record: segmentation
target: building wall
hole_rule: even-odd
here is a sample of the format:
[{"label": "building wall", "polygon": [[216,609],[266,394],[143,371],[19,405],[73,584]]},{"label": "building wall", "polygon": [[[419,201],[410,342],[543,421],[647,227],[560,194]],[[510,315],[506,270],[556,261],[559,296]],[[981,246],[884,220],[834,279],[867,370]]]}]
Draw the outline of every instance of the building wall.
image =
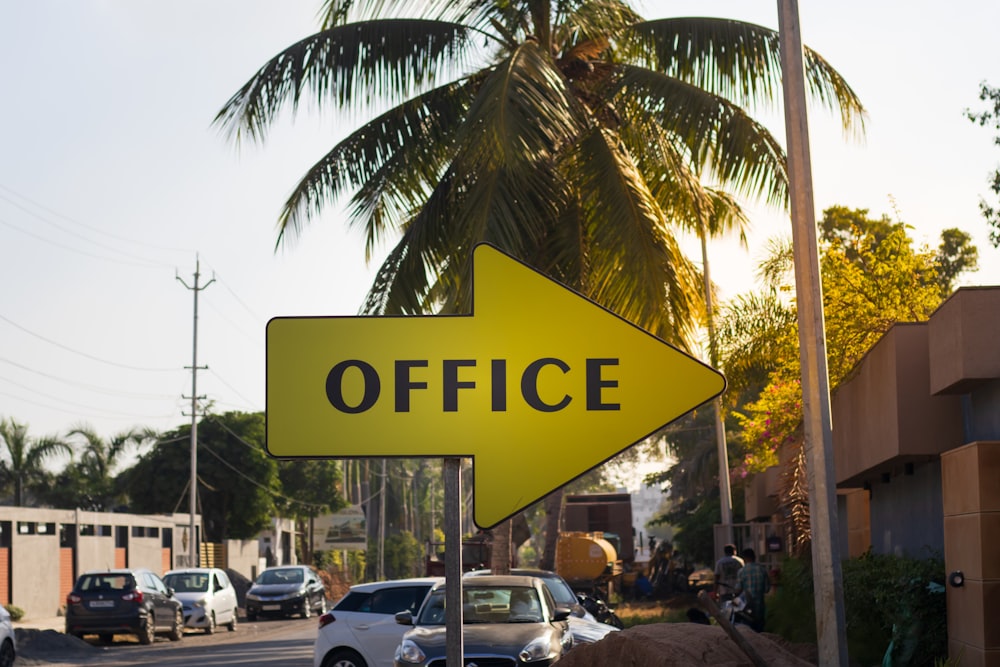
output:
[{"label": "building wall", "polygon": [[[9,560],[10,564],[10,603],[24,609],[28,618],[56,615],[65,604],[65,581],[74,579],[84,571],[117,567],[116,549],[123,546],[129,567],[144,567],[161,574],[164,567],[164,540],[189,522],[188,515],[155,516],[0,506],[0,525],[10,524]],[[118,544],[120,534],[122,544]]]}]

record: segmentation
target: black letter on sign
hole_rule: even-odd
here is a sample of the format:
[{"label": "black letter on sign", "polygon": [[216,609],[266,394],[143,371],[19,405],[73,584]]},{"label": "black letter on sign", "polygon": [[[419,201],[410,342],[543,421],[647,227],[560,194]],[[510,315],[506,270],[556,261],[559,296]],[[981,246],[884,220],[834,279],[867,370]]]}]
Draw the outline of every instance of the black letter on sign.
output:
[{"label": "black letter on sign", "polygon": [[502,359],[493,359],[491,363],[492,389],[492,395],[491,410],[494,412],[505,412],[507,408],[506,385],[506,360]]},{"label": "black letter on sign", "polygon": [[457,393],[458,389],[463,388],[470,389],[475,388],[475,382],[470,381],[460,382],[457,377],[459,367],[476,367],[476,361],[471,359],[465,360],[443,360],[443,412],[458,412]]},{"label": "black letter on sign", "polygon": [[428,361],[424,360],[404,360],[395,362],[395,412],[409,412],[410,407],[409,392],[410,389],[427,389],[427,382],[412,382],[409,377],[409,369],[415,367],[428,367]]},{"label": "black letter on sign", "polygon": [[[327,397],[332,406],[343,413],[354,414],[363,412],[374,406],[380,394],[380,379],[375,369],[368,363],[358,360],[346,360],[335,365],[328,375],[326,382],[326,391]],[[342,387],[344,372],[351,367],[355,367],[361,371],[364,381],[364,390],[361,402],[355,407],[348,406],[343,398]]]},{"label": "black letter on sign", "polygon": [[601,389],[607,387],[618,387],[618,380],[603,380],[601,376],[602,366],[618,365],[619,360],[612,358],[605,359],[586,359],[587,411],[620,410],[620,403],[603,403],[601,399]]},{"label": "black letter on sign", "polygon": [[545,365],[555,365],[565,373],[571,369],[565,362],[555,358],[543,358],[533,362],[526,368],[521,380],[521,390],[523,398],[528,405],[541,412],[553,412],[558,411],[566,407],[572,399],[569,395],[565,395],[559,403],[552,405],[544,403],[538,395],[538,374]]}]

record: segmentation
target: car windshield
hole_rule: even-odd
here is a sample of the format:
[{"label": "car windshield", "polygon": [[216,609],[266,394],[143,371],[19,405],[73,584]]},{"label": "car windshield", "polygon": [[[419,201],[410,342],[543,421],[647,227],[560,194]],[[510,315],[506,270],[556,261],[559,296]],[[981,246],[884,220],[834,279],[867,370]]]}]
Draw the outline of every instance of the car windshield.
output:
[{"label": "car windshield", "polygon": [[[507,586],[489,587],[476,587],[463,582],[463,624],[491,623],[495,624],[518,623],[537,623],[543,620],[540,601],[536,589],[525,586],[511,587]],[[442,588],[433,593],[421,611],[417,625],[443,625],[445,621],[445,594]]]},{"label": "car windshield", "polygon": [[83,575],[77,583],[77,590],[80,592],[127,591],[135,588],[135,583],[133,578],[130,574],[116,573],[103,573],[99,574],[93,574]]},{"label": "car windshield", "polygon": [[302,583],[304,579],[303,570],[296,568],[281,569],[266,570],[259,575],[256,583],[264,585],[273,585]]},{"label": "car windshield", "polygon": [[209,576],[205,573],[175,573],[164,576],[164,583],[175,590],[175,592],[207,592],[209,587]]},{"label": "car windshield", "polygon": [[557,576],[544,576],[543,579],[553,598],[558,606],[572,607],[578,603],[576,596],[572,589],[565,580]]}]

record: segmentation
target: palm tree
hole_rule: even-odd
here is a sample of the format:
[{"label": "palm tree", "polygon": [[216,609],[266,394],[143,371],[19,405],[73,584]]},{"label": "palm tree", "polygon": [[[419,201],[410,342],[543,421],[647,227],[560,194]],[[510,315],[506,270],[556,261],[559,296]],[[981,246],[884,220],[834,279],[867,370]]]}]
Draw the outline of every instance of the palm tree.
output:
[{"label": "palm tree", "polygon": [[[364,230],[368,258],[382,239],[398,238],[379,270],[361,311],[370,315],[470,311],[471,249],[488,241],[683,350],[693,348],[705,310],[698,271],[682,252],[675,235],[679,225],[697,229],[720,202],[714,191],[785,205],[788,187],[783,148],[747,110],[758,103],[773,102],[781,88],[777,32],[740,21],[705,18],[674,18],[646,21],[623,0],[440,0],[392,5],[376,1],[326,0],[320,31],[286,48],[262,66],[226,103],[214,120],[233,140],[262,140],[285,105],[295,110],[305,97],[349,113],[374,116],[330,149],[297,183],[279,215],[278,245],[302,232],[303,225],[343,195],[350,195],[349,223]],[[845,129],[862,123],[862,105],[842,77],[815,52],[806,49],[807,76],[813,97],[840,113]],[[549,511],[550,525],[558,526],[560,511]]]},{"label": "palm tree", "polygon": [[[407,3],[416,18],[379,17],[385,3],[327,0],[321,31],[292,45],[267,62],[224,106],[215,121],[235,138],[262,140],[286,102],[296,109],[305,94],[355,114],[388,108],[340,141],[295,186],[280,215],[278,243],[299,234],[304,223],[341,195],[351,194],[350,223],[364,228],[369,256],[379,240],[399,235],[399,240],[382,265],[363,310],[372,314],[468,311],[471,247],[489,241],[671,342],[689,348],[702,315],[698,273],[678,248],[672,223],[693,219],[712,202],[701,178],[712,178],[721,189],[783,205],[788,194],[783,152],[778,141],[743,108],[775,98],[779,88],[778,34],[760,26],[720,19],[669,19],[645,21],[624,2],[610,0],[489,2],[485,0]],[[845,127],[861,120],[861,104],[842,78],[816,53],[806,50],[811,91],[821,101],[840,110]]]},{"label": "palm tree", "polygon": [[90,509],[105,510],[112,506],[115,497],[113,476],[123,456],[130,452],[139,450],[143,445],[156,439],[156,434],[143,429],[129,429],[113,435],[107,439],[102,438],[88,425],[78,425],[66,433],[69,438],[78,437],[83,440],[83,447],[80,456],[81,480],[89,490],[87,503]]},{"label": "palm tree", "polygon": [[46,474],[43,464],[47,459],[59,454],[73,455],[69,445],[55,437],[32,438],[28,436],[28,427],[10,418],[0,421],[0,441],[3,445],[4,460],[0,460],[0,478],[5,486],[13,484],[14,493],[14,506],[21,506],[24,499],[23,495],[26,486],[44,478]]}]

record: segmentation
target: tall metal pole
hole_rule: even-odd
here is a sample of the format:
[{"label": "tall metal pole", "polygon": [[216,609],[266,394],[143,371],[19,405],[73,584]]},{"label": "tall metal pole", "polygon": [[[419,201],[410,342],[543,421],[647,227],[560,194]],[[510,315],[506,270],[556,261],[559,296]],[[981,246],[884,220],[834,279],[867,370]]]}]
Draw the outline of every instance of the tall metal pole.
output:
[{"label": "tall metal pole", "polygon": [[845,614],[839,544],[837,538],[837,514],[831,414],[820,269],[811,176],[811,168],[805,100],[804,66],[797,0],[778,0],[781,63],[782,67],[788,166],[799,330],[804,422],[804,444],[807,463],[819,665],[846,667],[848,663]]},{"label": "tall metal pole", "polygon": [[462,512],[461,458],[444,458],[443,473],[444,485],[445,579],[446,665],[462,665],[464,650],[463,626],[462,559],[461,524]]},{"label": "tall metal pole", "polygon": [[189,517],[190,517],[188,554],[190,567],[197,567],[198,563],[196,558],[197,554],[196,525],[195,517],[197,510],[197,436],[198,415],[197,402],[199,398],[197,391],[197,372],[199,368],[197,362],[198,322],[198,294],[216,280],[213,276],[204,286],[199,286],[200,270],[200,261],[196,255],[196,267],[194,275],[194,284],[190,287],[179,275],[175,278],[189,290],[193,291],[194,302],[193,319],[193,359],[191,368],[192,374],[191,409],[190,468],[189,499]]},{"label": "tall metal pole", "polygon": [[[719,481],[721,517],[725,533],[725,543],[733,543],[733,508],[728,463],[728,457],[725,425],[722,416],[721,397],[716,397],[713,401],[713,408],[719,466]],[[703,219],[700,224],[700,234],[708,330],[710,363],[713,368],[718,366],[718,352],[714,320],[714,310],[707,247],[707,237],[708,231]]]},{"label": "tall metal pole", "polygon": [[384,557],[386,528],[385,530],[386,514],[386,459],[383,458],[381,464],[380,500],[379,519],[379,550],[377,575],[377,579],[381,581],[385,579],[385,561]]}]

